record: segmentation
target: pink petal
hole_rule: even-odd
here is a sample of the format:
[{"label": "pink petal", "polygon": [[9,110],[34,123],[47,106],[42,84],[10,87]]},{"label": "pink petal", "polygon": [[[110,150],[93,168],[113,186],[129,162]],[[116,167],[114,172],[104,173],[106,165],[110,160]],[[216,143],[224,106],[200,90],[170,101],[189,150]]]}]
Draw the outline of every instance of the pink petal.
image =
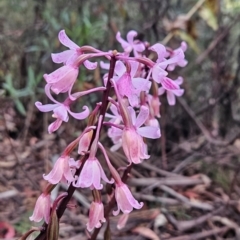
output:
[{"label": "pink petal", "polygon": [[141,91],[147,91],[147,92],[149,91],[151,86],[151,82],[146,79],[142,78],[138,77],[140,78],[133,78],[132,81],[133,86],[140,92]]},{"label": "pink petal", "polygon": [[126,72],[126,68],[123,62],[119,61],[117,61],[115,67],[114,71],[115,71],[116,74],[120,77]]},{"label": "pink petal", "polygon": [[96,69],[96,68],[98,64],[97,62],[91,62],[87,60],[83,62],[84,65],[88,70],[92,70]]},{"label": "pink petal", "polygon": [[186,42],[184,41],[182,42],[181,43],[181,48],[183,51],[184,52],[187,50],[188,46]]},{"label": "pink petal", "polygon": [[160,83],[161,83],[161,82],[165,76],[169,75],[168,74],[165,70],[161,68],[160,63],[159,65],[158,63],[154,65],[152,71],[152,77],[155,82]]},{"label": "pink petal", "polygon": [[134,44],[134,50],[138,52],[143,52],[145,49],[145,45],[142,43],[138,43]]},{"label": "pink petal", "polygon": [[135,199],[129,189],[125,183],[123,186],[123,188],[124,192],[127,199],[130,205],[136,209],[138,209],[142,208],[143,204],[142,202],[140,203]]},{"label": "pink petal", "polygon": [[92,184],[94,187],[94,188],[99,190],[103,188],[103,185],[101,183],[101,172],[98,162],[98,160],[94,160],[94,163],[92,165]]},{"label": "pink petal", "polygon": [[134,109],[132,108],[134,107],[129,106],[128,108],[129,114],[130,114],[133,125],[135,125],[136,119],[136,113]]},{"label": "pink petal", "polygon": [[46,84],[45,88],[45,92],[48,98],[55,103],[59,105],[60,103],[61,105],[61,103],[55,100],[52,95],[50,90],[51,88],[51,84]]},{"label": "pink petal", "polygon": [[[61,77],[59,76],[56,80],[51,86],[52,91],[56,93],[56,94],[63,93],[69,91],[69,89],[71,89],[77,78],[78,74],[78,69],[65,66],[68,68],[65,68],[66,72]],[[64,68],[63,66],[62,68]]]},{"label": "pink petal", "polygon": [[68,122],[69,118],[68,116],[68,112],[65,106],[63,105],[61,105],[59,106],[53,110],[55,116],[59,119],[60,119],[65,122]]},{"label": "pink petal", "polygon": [[88,231],[92,231],[94,228],[98,228],[101,227],[101,222],[106,222],[106,219],[104,217],[104,207],[102,203],[96,202],[92,202],[91,206],[90,207],[89,216],[89,220],[87,224],[86,223]]},{"label": "pink petal", "polygon": [[170,64],[177,63],[178,65],[178,62],[183,60],[185,56],[184,55],[184,51],[183,53],[182,49],[176,49],[174,52],[174,56],[171,58],[160,63],[161,66],[165,66]]},{"label": "pink petal", "polygon": [[139,63],[135,61],[129,61],[129,62],[131,66],[131,72],[130,73],[131,77],[134,77],[137,72],[139,65]]},{"label": "pink petal", "polygon": [[179,97],[183,95],[184,93],[184,89],[180,89],[176,90],[171,90],[171,92],[175,95]]},{"label": "pink petal", "polygon": [[138,36],[137,35],[137,32],[133,30],[132,30],[128,32],[127,35],[127,40],[129,44],[133,45],[134,37]]},{"label": "pink petal", "polygon": [[140,111],[137,117],[135,124],[136,128],[138,128],[144,124],[148,118],[149,116],[149,108],[145,106],[141,106]]},{"label": "pink petal", "polygon": [[132,94],[128,96],[128,98],[129,102],[132,107],[137,107],[139,104],[139,99],[137,95],[136,94]]},{"label": "pink petal", "polygon": [[161,62],[164,58],[166,54],[166,49],[162,44],[156,43],[158,44],[155,44],[149,48],[151,50],[156,52],[158,56],[158,58],[157,62]]},{"label": "pink petal", "polygon": [[100,61],[100,67],[103,69],[109,70],[110,66],[110,64],[108,63],[106,63],[102,61]]},{"label": "pink petal", "polygon": [[164,94],[166,90],[162,87],[161,86],[158,90],[158,95],[163,95]]},{"label": "pink petal", "polygon": [[185,67],[188,63],[188,61],[184,59],[178,62],[178,66],[183,67]]},{"label": "pink petal", "polygon": [[36,102],[35,105],[40,111],[44,112],[48,112],[53,110],[58,106],[60,105],[58,104],[46,104],[44,105],[40,102]]},{"label": "pink petal", "polygon": [[121,45],[124,50],[129,48],[129,45],[131,47],[129,43],[122,38],[121,39],[121,35],[119,31],[116,35],[116,38],[117,40]]},{"label": "pink petal", "polygon": [[68,109],[69,114],[76,119],[81,120],[87,118],[89,115],[89,108],[86,106],[83,107],[84,111],[80,113],[74,113]]},{"label": "pink petal", "polygon": [[88,151],[88,150],[91,140],[93,132],[94,131],[90,131],[90,132],[85,133],[79,141],[78,153],[82,155],[84,154],[84,152]]},{"label": "pink petal", "polygon": [[65,50],[67,51],[62,51],[64,52],[54,54],[54,53],[51,54],[52,60],[53,62],[58,63],[66,63],[66,62],[74,53],[74,51],[72,50]]},{"label": "pink petal", "polygon": [[66,161],[66,159],[60,157],[55,163],[53,168],[48,175],[45,175],[44,173],[43,177],[44,179],[53,184],[56,184],[60,182],[62,178],[64,169],[63,167],[64,165],[64,161]]},{"label": "pink petal", "polygon": [[68,37],[65,32],[65,30],[61,30],[58,35],[59,41],[65,46],[73,50],[79,49],[80,47],[71,40]]},{"label": "pink petal", "polygon": [[129,214],[122,214],[119,219],[117,225],[117,229],[119,229],[119,230],[124,228],[126,225],[127,221],[129,217]]},{"label": "pink petal", "polygon": [[174,82],[174,81],[169,78],[165,77],[162,81],[161,83],[163,88],[169,91],[173,90],[177,90],[180,89],[179,85]]},{"label": "pink petal", "polygon": [[137,128],[137,133],[143,137],[154,139],[160,138],[161,134],[160,129],[155,127],[150,126],[146,126],[146,127]]},{"label": "pink petal", "polygon": [[62,120],[58,119],[57,118],[54,122],[49,125],[48,130],[49,133],[53,133],[54,131],[58,130],[58,129],[61,125],[62,124]]},{"label": "pink petal", "polygon": [[103,169],[102,168],[102,167],[99,161],[97,162],[101,175],[101,177],[103,180],[104,181],[107,183],[112,184],[114,183],[114,179],[109,180],[106,175]]},{"label": "pink petal", "polygon": [[167,100],[170,106],[171,105],[172,106],[176,104],[176,98],[174,94],[170,91],[167,91]]},{"label": "pink petal", "polygon": [[69,67],[68,66],[64,66],[59,68],[53,72],[49,74],[44,74],[43,76],[47,83],[55,83],[59,81],[59,79],[61,79],[66,73],[67,72],[69,71]]},{"label": "pink petal", "polygon": [[118,80],[116,84],[120,95],[123,96],[127,96],[127,97],[131,95],[132,93],[132,85],[130,75],[127,73],[125,73],[125,74],[121,76]]},{"label": "pink petal", "polygon": [[111,104],[110,108],[111,112],[115,115],[115,118],[117,116],[118,118],[119,114],[117,107],[113,104]]},{"label": "pink petal", "polygon": [[174,81],[175,83],[179,85],[181,85],[183,82],[183,78],[181,77],[179,77],[175,80]]}]

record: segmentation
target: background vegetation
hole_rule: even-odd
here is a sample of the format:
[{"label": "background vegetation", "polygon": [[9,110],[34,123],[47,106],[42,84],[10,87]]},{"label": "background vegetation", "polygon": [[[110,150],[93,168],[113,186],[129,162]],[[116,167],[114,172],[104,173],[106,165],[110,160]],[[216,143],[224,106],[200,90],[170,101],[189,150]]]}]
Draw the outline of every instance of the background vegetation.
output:
[{"label": "background vegetation", "polygon": [[[238,173],[240,169],[240,109],[239,105],[240,89],[240,2],[236,0],[137,0],[98,1],[94,0],[83,1],[71,0],[0,0],[0,7],[0,183],[0,237],[12,232],[11,237],[20,235],[30,228],[31,224],[28,220],[37,197],[45,183],[42,179],[42,173],[48,172],[51,164],[64,147],[83,127],[73,120],[55,134],[47,136],[47,127],[51,117],[38,112],[34,105],[35,100],[47,102],[43,89],[44,83],[42,75],[51,72],[59,66],[51,62],[50,54],[65,49],[59,42],[57,36],[59,30],[65,29],[69,37],[79,45],[91,45],[102,50],[121,48],[114,39],[118,30],[124,36],[131,29],[138,31],[140,38],[151,43],[161,42],[172,48],[177,48],[182,41],[186,41],[189,47],[186,53],[186,57],[189,63],[186,68],[176,70],[172,76],[183,75],[185,95],[177,101],[176,106],[170,108],[162,97],[160,125],[162,132],[161,140],[150,143],[151,159],[135,169],[131,183],[137,197],[145,202],[145,213],[139,213],[141,217],[133,215],[127,228],[122,231],[114,233],[113,239],[129,239],[138,234],[139,239],[158,237],[162,239],[174,239],[178,236],[184,236],[180,239],[208,239],[202,236],[198,238],[194,234],[214,231],[209,239],[233,239],[238,236],[240,220],[239,213],[239,180]],[[83,191],[80,199],[76,195],[72,202],[79,207],[66,212],[66,216],[62,219],[61,232],[62,240],[84,233],[86,215],[91,197],[88,192]],[[100,69],[92,72],[81,69],[76,89],[87,89],[101,84],[102,73]],[[205,216],[204,221],[186,227],[180,220],[194,221]],[[189,181],[178,181],[169,185],[168,180],[173,178],[173,173]],[[148,188],[140,180],[146,177],[154,178],[155,186],[149,179]],[[99,96],[92,96],[83,100],[94,104]],[[121,152],[112,156],[117,161],[124,161]],[[195,184],[188,184],[195,179],[200,180]],[[164,181],[160,186],[156,185],[156,181]],[[106,137],[105,144],[112,144]],[[164,218],[161,223],[156,216]],[[150,231],[146,237],[146,228]],[[195,207],[196,202],[202,207]],[[165,202],[158,197],[166,198]]]}]

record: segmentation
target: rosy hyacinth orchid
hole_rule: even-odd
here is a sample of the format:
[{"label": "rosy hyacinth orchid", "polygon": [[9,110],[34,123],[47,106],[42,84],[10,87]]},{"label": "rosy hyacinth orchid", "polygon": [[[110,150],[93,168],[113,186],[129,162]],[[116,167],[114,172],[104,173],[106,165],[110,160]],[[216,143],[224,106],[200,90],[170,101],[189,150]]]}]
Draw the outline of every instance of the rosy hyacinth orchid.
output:
[{"label": "rosy hyacinth orchid", "polygon": [[[188,61],[186,59],[182,59],[176,63],[170,64],[167,68],[168,71],[172,71],[174,70],[176,66],[185,67],[187,65]],[[186,42],[182,41],[184,42],[181,42],[181,46],[178,48],[174,50],[167,52],[169,53],[169,57],[174,57],[177,53],[178,55],[178,50],[180,49],[184,52],[186,51],[188,47]]]},{"label": "rosy hyacinth orchid", "polygon": [[115,196],[117,204],[117,210],[115,211],[113,211],[113,215],[115,216],[119,214],[120,210],[125,214],[131,213],[130,212],[134,209],[132,208],[138,209],[142,208],[143,204],[142,202],[139,203],[133,196],[127,185],[122,182],[118,182],[117,184],[116,182]]},{"label": "rosy hyacinth orchid", "polygon": [[80,174],[75,184],[74,182],[73,184],[75,187],[88,188],[88,187],[92,189],[94,188],[98,190],[100,190],[104,187],[103,186],[101,183],[101,179],[107,183],[111,184],[115,181],[108,179],[100,163],[96,157],[89,157],[86,161]]},{"label": "rosy hyacinth orchid", "polygon": [[120,61],[118,61],[116,65],[115,72],[118,75],[113,78],[116,83],[117,88],[120,96],[122,97],[126,96],[128,99],[131,106],[137,106],[139,103],[139,95],[141,91],[149,91],[149,90],[151,86],[151,82],[146,79],[138,77],[135,77],[139,64],[139,63],[131,61],[130,62],[130,68],[131,68],[130,72],[128,71],[127,70],[126,66]]},{"label": "rosy hyacinth orchid", "polygon": [[93,201],[91,204],[89,212],[89,220],[87,224],[86,223],[88,231],[92,231],[95,228],[100,228],[102,224],[102,222],[106,222],[106,219],[104,217],[104,207],[102,202],[97,202]]},{"label": "rosy hyacinth orchid", "polygon": [[166,50],[164,46],[158,43],[150,47],[149,49],[156,52],[158,56],[158,58],[152,69],[152,77],[155,82],[160,83],[162,82],[163,78],[167,76],[169,74],[165,70],[169,64],[177,64],[182,61],[183,61],[184,57],[184,53],[182,49],[177,49],[175,53],[171,58],[167,59],[165,59],[166,54],[167,54]]},{"label": "rosy hyacinth orchid", "polygon": [[[83,54],[80,47],[71,40],[70,40],[68,36],[66,35],[65,30],[61,30],[58,35],[59,41],[65,46],[69,48],[69,50],[64,51],[60,53],[51,54],[51,55],[53,62],[58,63],[63,63],[68,66],[74,64],[79,56]],[[93,63],[87,60],[86,59],[83,63],[86,68],[90,70],[92,70],[96,68],[97,66],[97,62],[95,62]]]},{"label": "rosy hyacinth orchid", "polygon": [[182,77],[178,77],[176,80],[172,80],[166,77],[162,80],[162,87],[159,88],[158,93],[160,95],[161,95],[166,91],[167,96],[167,100],[170,106],[171,105],[175,105],[176,101],[176,97],[174,96],[182,96],[184,92],[184,89],[181,89],[179,85],[181,85],[183,81],[183,79]]},{"label": "rosy hyacinth orchid", "polygon": [[127,37],[127,41],[122,38],[120,32],[117,33],[116,36],[117,41],[119,42],[124,50],[125,53],[130,54],[132,51],[133,49],[134,55],[135,56],[139,56],[139,53],[143,52],[145,49],[145,47],[143,43],[138,40],[134,40],[134,38],[139,34],[136,31],[132,30],[128,32]]},{"label": "rosy hyacinth orchid", "polygon": [[42,193],[38,198],[36,202],[34,210],[32,216],[29,217],[30,220],[36,222],[40,222],[43,218],[47,224],[48,222],[49,224],[50,215],[51,203],[51,199],[49,194]]},{"label": "rosy hyacinth orchid", "polygon": [[43,76],[47,83],[51,86],[51,90],[56,94],[68,92],[69,97],[71,98],[71,94],[72,88],[77,78],[79,71],[79,69],[71,66],[66,65],[66,66],[61,67],[53,72],[49,74],[44,74]]},{"label": "rosy hyacinth orchid", "polygon": [[[45,92],[48,97],[55,104],[48,104],[44,105],[40,102],[36,102],[35,105],[40,111],[44,112],[48,112],[53,111],[53,118],[57,118],[56,119],[53,123],[49,125],[48,129],[49,133],[51,133],[55,131],[61,126],[62,122],[68,122],[69,118],[68,114],[69,114],[74,118],[80,120],[87,118],[89,115],[89,110],[87,106],[84,106],[83,109],[84,111],[79,113],[75,113],[70,110],[70,106],[73,102],[72,100],[68,98],[62,103],[59,102],[55,100],[51,94],[50,90],[51,86],[47,84],[45,87]],[[92,92],[103,90],[106,89],[103,87],[97,87],[99,88],[95,88],[85,91],[74,94],[73,97],[76,99]]]},{"label": "rosy hyacinth orchid", "polygon": [[141,127],[147,120],[149,116],[149,111],[148,107],[144,106],[141,106],[140,111],[137,117],[136,116],[135,111],[130,106],[128,109],[131,116],[131,120],[132,122],[127,123],[127,124],[124,128],[122,134],[122,143],[124,152],[128,159],[131,164],[132,162],[136,164],[141,163],[143,159],[147,159],[150,157],[147,153],[147,145],[143,142],[143,137],[154,139],[161,137],[160,128],[152,126],[147,126]]},{"label": "rosy hyacinth orchid", "polygon": [[66,182],[70,183],[75,180],[74,179],[73,174],[71,170],[69,162],[70,158],[69,156],[60,156],[55,163],[53,168],[48,175],[43,174],[43,178],[52,184],[56,184],[62,181],[63,182],[65,183]]}]

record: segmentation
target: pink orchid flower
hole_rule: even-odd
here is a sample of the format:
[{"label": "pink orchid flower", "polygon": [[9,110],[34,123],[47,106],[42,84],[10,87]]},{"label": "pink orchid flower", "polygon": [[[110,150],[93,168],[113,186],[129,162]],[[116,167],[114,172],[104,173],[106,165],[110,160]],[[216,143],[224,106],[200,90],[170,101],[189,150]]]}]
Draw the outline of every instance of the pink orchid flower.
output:
[{"label": "pink orchid flower", "polygon": [[138,77],[134,77],[138,69],[139,63],[131,61],[129,61],[131,67],[131,71],[129,73],[127,70],[125,65],[120,61],[118,61],[115,68],[115,72],[117,76],[114,76],[113,79],[116,83],[117,88],[119,93],[121,97],[126,96],[128,99],[131,106],[137,106],[139,103],[139,95],[141,91],[149,91],[149,90],[151,86],[151,82],[146,79]]},{"label": "pink orchid flower", "polygon": [[[45,87],[45,92],[49,99],[55,103],[53,104],[48,104],[44,105],[40,102],[36,102],[35,105],[40,111],[45,112],[53,111],[53,117],[57,119],[53,122],[53,123],[49,125],[48,129],[49,133],[51,133],[57,130],[61,125],[63,121],[68,123],[69,118],[68,114],[70,114],[73,118],[81,120],[87,118],[89,115],[89,110],[87,106],[83,107],[84,111],[80,113],[73,113],[70,109],[70,105],[74,102],[68,98],[62,103],[59,102],[55,100],[51,94],[50,90],[51,86],[47,84]],[[100,88],[96,88],[81,92],[77,93],[73,95],[75,99],[95,91],[103,90],[106,88],[102,87],[98,87]]]},{"label": "pink orchid flower", "polygon": [[72,164],[72,161],[70,161],[70,157],[68,156],[61,156],[55,163],[53,168],[48,175],[43,174],[43,178],[52,184],[57,184],[62,181],[62,182],[66,182],[70,183],[74,181],[74,179],[73,174],[71,170],[70,163]]},{"label": "pink orchid flower", "polygon": [[100,228],[102,224],[102,222],[106,222],[106,219],[104,217],[104,207],[102,202],[97,202],[93,201],[91,204],[89,212],[89,220],[87,224],[86,223],[88,231],[92,231],[95,228]]},{"label": "pink orchid flower", "polygon": [[119,214],[120,210],[125,214],[131,213],[130,212],[134,209],[132,208],[138,209],[142,208],[143,204],[142,201],[140,204],[132,195],[132,194],[127,186],[127,185],[122,182],[118,183],[116,183],[115,196],[117,204],[117,210],[115,211],[113,211],[113,215],[115,216]]},{"label": "pink orchid flower", "polygon": [[152,69],[152,77],[154,81],[158,83],[162,83],[162,80],[169,74],[165,70],[169,64],[177,64],[184,60],[184,53],[182,49],[176,49],[175,55],[168,59],[165,59],[166,54],[167,56],[166,48],[161,44],[157,43],[150,47],[149,49],[156,52],[158,56],[158,58]]},{"label": "pink orchid flower", "polygon": [[159,88],[158,93],[160,95],[164,94],[165,90],[167,95],[167,100],[170,106],[171,105],[175,105],[176,101],[176,97],[174,96],[182,96],[184,92],[184,89],[181,89],[180,86],[183,82],[183,78],[182,77],[178,77],[176,80],[172,80],[169,78],[165,77],[162,81],[161,83],[162,85],[163,86]]},{"label": "pink orchid flower", "polygon": [[[176,63],[170,64],[167,68],[168,71],[172,71],[174,70],[176,66],[185,67],[187,65],[188,61],[186,59],[182,59]],[[184,42],[181,42],[181,46],[178,48],[174,50],[168,52],[169,56],[169,57],[173,57],[177,55],[178,54],[178,50],[180,49],[184,52],[186,51],[188,47],[186,42],[182,41]]]},{"label": "pink orchid flower", "polygon": [[138,40],[134,40],[134,36],[135,37],[139,34],[136,31],[132,30],[128,32],[127,37],[127,41],[122,38],[120,32],[117,33],[116,36],[117,41],[119,42],[124,50],[125,53],[130,54],[132,51],[133,49],[134,55],[135,56],[139,56],[139,53],[143,52],[145,49],[145,45],[141,42]]},{"label": "pink orchid flower", "polygon": [[50,217],[51,201],[50,196],[51,195],[42,193],[38,198],[36,202],[34,210],[32,216],[29,217],[30,221],[39,222],[43,219],[44,219],[46,223],[49,223]]},{"label": "pink orchid flower", "polygon": [[104,187],[103,186],[101,183],[101,179],[106,182],[111,184],[114,182],[113,179],[109,180],[108,179],[99,161],[96,157],[89,157],[86,161],[81,172],[79,177],[78,177],[77,181],[73,183],[73,186],[77,187],[86,188],[90,187],[92,189],[94,188],[100,190]]},{"label": "pink orchid flower", "polygon": [[122,133],[122,143],[124,152],[128,159],[131,164],[132,162],[136,164],[141,163],[143,159],[147,159],[150,157],[147,153],[147,145],[143,142],[143,137],[154,139],[161,137],[160,128],[152,126],[147,126],[141,127],[147,120],[149,115],[149,111],[148,107],[144,106],[141,106],[140,111],[137,117],[135,112],[132,107],[128,107],[129,112],[130,112],[132,123],[129,123],[128,126],[125,126]]},{"label": "pink orchid flower", "polygon": [[[43,76],[47,83],[48,84],[51,86],[51,90],[56,94],[68,92],[69,97],[72,98],[71,94],[72,88],[77,78],[79,71],[79,69],[68,65],[64,65],[66,66],[61,67],[53,72],[49,74],[44,74]],[[76,99],[71,99],[74,100]]]},{"label": "pink orchid flower", "polygon": [[[65,46],[69,48],[69,50],[64,51],[60,53],[52,54],[51,55],[53,62],[58,63],[63,63],[68,66],[71,65],[73,65],[73,67],[79,67],[74,65],[74,64],[79,56],[83,54],[80,47],[71,40],[68,37],[65,32],[65,30],[61,30],[58,35],[59,41]],[[93,63],[87,60],[83,62],[84,65],[87,69],[92,70],[96,68],[97,66],[97,62],[95,62]]]}]

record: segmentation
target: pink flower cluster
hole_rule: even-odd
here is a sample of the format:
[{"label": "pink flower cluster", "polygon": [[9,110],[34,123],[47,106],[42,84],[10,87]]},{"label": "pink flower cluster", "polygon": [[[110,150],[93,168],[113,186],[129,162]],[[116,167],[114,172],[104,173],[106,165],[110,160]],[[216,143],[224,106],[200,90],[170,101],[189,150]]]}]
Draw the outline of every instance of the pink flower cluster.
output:
[{"label": "pink flower cluster", "polygon": [[[53,111],[54,122],[49,125],[48,132],[52,133],[58,129],[63,122],[68,122],[69,115],[76,119],[81,120],[88,118],[88,125],[81,135],[66,148],[56,162],[52,170],[42,177],[53,185],[63,182],[71,184],[76,188],[90,188],[93,192],[94,200],[90,206],[89,219],[86,227],[90,232],[95,228],[99,228],[106,220],[104,214],[104,206],[101,199],[100,193],[106,183],[112,184],[117,205],[117,210],[112,213],[117,216],[121,210],[124,214],[128,214],[134,209],[140,209],[143,205],[134,198],[128,186],[122,180],[117,170],[113,167],[104,147],[100,142],[100,134],[103,125],[109,126],[108,135],[114,143],[110,150],[114,151],[122,147],[129,165],[138,164],[149,157],[147,144],[145,138],[156,139],[161,136],[158,118],[160,117],[160,105],[159,96],[166,92],[168,103],[174,105],[176,96],[181,96],[185,91],[179,87],[183,81],[182,76],[173,81],[169,76],[169,71],[173,71],[177,66],[184,67],[187,63],[184,54],[187,48],[186,43],[182,42],[180,48],[173,50],[166,48],[160,43],[154,44],[145,51],[148,45],[136,39],[138,33],[130,30],[125,41],[118,32],[116,38],[123,48],[123,52],[110,51],[103,52],[90,46],[79,46],[69,39],[64,30],[59,32],[59,41],[70,50],[51,55],[53,62],[64,65],[50,74],[43,74],[46,81],[45,94],[54,103],[44,105],[40,102],[36,102],[36,107],[43,112]],[[98,87],[85,91],[72,93],[74,84],[77,80],[80,65],[94,71],[98,63],[89,61],[89,59],[100,57],[110,60],[111,64],[101,61],[100,66],[109,72],[103,76],[103,87]],[[80,98],[95,91],[103,91],[103,101],[99,103],[91,114],[88,106],[84,106],[82,112],[76,114],[70,110],[71,105]],[[43,219],[48,224],[51,210],[50,192],[46,191],[37,200],[34,212],[30,220],[39,222]],[[97,155],[98,148],[103,153],[109,170],[105,172]],[[70,157],[71,151],[78,146],[78,154],[84,157],[76,161]],[[53,95],[68,93],[65,101],[59,103]],[[144,52],[151,52],[156,54],[156,61],[151,60]],[[112,87],[116,96],[115,100],[106,95]],[[110,107],[112,114],[106,113],[108,102],[112,102]],[[111,178],[106,177],[110,174]]]}]

